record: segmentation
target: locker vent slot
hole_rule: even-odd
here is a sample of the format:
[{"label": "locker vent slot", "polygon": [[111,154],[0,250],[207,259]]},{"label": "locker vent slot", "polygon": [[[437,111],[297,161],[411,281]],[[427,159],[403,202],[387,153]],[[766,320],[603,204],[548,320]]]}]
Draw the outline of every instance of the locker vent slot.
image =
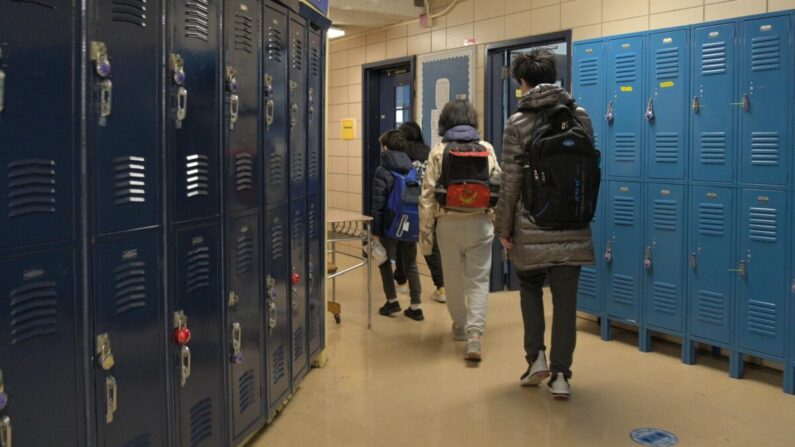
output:
[{"label": "locker vent slot", "polygon": [[597,273],[595,269],[591,268],[584,267],[581,271],[578,290],[579,294],[594,299],[597,295]]},{"label": "locker vent slot", "polygon": [[199,447],[204,440],[212,437],[213,433],[213,407],[211,398],[207,398],[200,401],[193,406],[190,411],[191,443],[191,447]]},{"label": "locker vent slot", "polygon": [[318,211],[317,210],[318,206],[317,202],[314,201],[309,204],[309,208],[307,213],[308,229],[308,238],[313,241],[319,239]]},{"label": "locker vent slot", "polygon": [[284,229],[282,225],[278,223],[274,223],[270,230],[271,243],[270,250],[271,256],[273,260],[280,260],[284,255]]},{"label": "locker vent slot", "polygon": [[586,86],[597,85],[599,74],[598,60],[595,58],[589,58],[581,60],[579,68],[579,84],[582,86]]},{"label": "locker vent slot", "polygon": [[121,205],[131,203],[144,203],[146,200],[146,163],[145,158],[134,156],[123,156],[114,159],[114,205]]},{"label": "locker vent slot", "polygon": [[249,153],[240,153],[235,155],[235,166],[236,190],[239,191],[252,190],[254,186],[253,175],[254,164],[253,155]]},{"label": "locker vent slot", "polygon": [[187,292],[190,293],[203,288],[209,287],[211,282],[210,273],[210,269],[211,261],[210,252],[208,247],[198,247],[188,252],[187,267]]},{"label": "locker vent slot", "polygon": [[300,361],[304,353],[304,346],[305,342],[304,335],[304,331],[303,327],[300,327],[294,331],[293,335],[293,339],[294,361]]},{"label": "locker vent slot", "polygon": [[32,159],[25,159],[12,162],[8,164],[8,217],[18,217],[32,214],[47,213],[54,213],[56,200],[56,175],[55,164],[54,160]]},{"label": "locker vent slot", "polygon": [[151,440],[151,436],[148,432],[137,436],[132,439],[123,445],[123,447],[152,447]]},{"label": "locker vent slot", "polygon": [[615,197],[614,210],[614,224],[622,226],[634,226],[636,221],[635,212],[635,200],[631,197]]},{"label": "locker vent slot", "polygon": [[254,369],[245,372],[239,379],[238,385],[239,399],[239,414],[243,414],[250,407],[256,403],[255,382]]},{"label": "locker vent slot", "polygon": [[316,151],[312,151],[313,153],[311,154],[307,163],[307,169],[309,178],[318,178],[320,169],[319,166],[320,161],[319,158],[319,154],[316,153]]},{"label": "locker vent slot", "polygon": [[269,186],[274,187],[283,185],[284,180],[284,157],[277,152],[273,152],[270,156],[268,166],[269,166],[268,173],[268,178]]},{"label": "locker vent slot", "polygon": [[623,162],[630,163],[635,162],[637,149],[636,144],[636,135],[633,133],[617,133],[615,139],[615,160],[618,162]]},{"label": "locker vent slot", "polygon": [[309,317],[308,340],[313,341],[317,339],[319,332],[319,320],[317,300],[315,290],[311,290],[312,298],[309,303],[309,307],[308,311]]},{"label": "locker vent slot", "polygon": [[771,337],[776,337],[777,304],[750,300],[748,306],[748,319],[747,323],[749,332],[762,336]]},{"label": "locker vent slot", "polygon": [[777,243],[777,210],[770,208],[751,207],[749,211],[749,222],[750,238],[752,241]]},{"label": "locker vent slot", "polygon": [[185,5],[185,37],[198,39],[207,42],[209,41],[209,27],[210,13],[209,0],[186,0]]},{"label": "locker vent slot", "polygon": [[267,50],[268,58],[277,62],[282,62],[282,53],[283,47],[281,31],[273,27],[269,27],[268,32],[268,37]]},{"label": "locker vent slot", "polygon": [[146,266],[144,262],[137,261],[133,261],[123,264],[115,269],[115,311],[116,315],[121,315],[125,313],[139,308],[143,308],[147,306],[146,273]]},{"label": "locker vent slot", "polygon": [[293,47],[292,56],[292,69],[299,71],[303,71],[304,57],[304,42],[300,39],[293,38],[292,43],[292,49]]},{"label": "locker vent slot", "polygon": [[147,8],[146,6],[147,0],[114,0],[112,10],[112,21],[132,24],[141,27],[147,27]]},{"label": "locker vent slot", "polygon": [[673,284],[661,282],[655,282],[653,288],[653,307],[656,312],[672,315],[676,315],[677,311],[677,299],[678,293],[677,286]]},{"label": "locker vent slot", "polygon": [[303,182],[305,178],[305,154],[300,150],[296,150],[291,155],[291,180],[294,182]]},{"label": "locker vent slot", "polygon": [[698,222],[699,228],[699,234],[709,236],[723,237],[725,233],[725,215],[726,211],[724,205],[720,204],[701,203],[699,206],[699,218]]},{"label": "locker vent slot", "polygon": [[704,323],[718,325],[723,325],[725,320],[725,298],[723,294],[703,290],[698,291],[698,320]]},{"label": "locker vent slot", "polygon": [[701,147],[700,160],[701,164],[710,165],[725,165],[727,156],[726,139],[726,132],[702,132],[700,138],[700,149]]},{"label": "locker vent slot", "polygon": [[656,62],[655,66],[657,79],[674,79],[679,77],[679,49],[676,47],[670,48],[660,49],[656,51]]},{"label": "locker vent slot", "polygon": [[254,20],[245,15],[237,13],[235,16],[235,29],[234,46],[235,50],[240,50],[252,54],[254,49]]},{"label": "locker vent slot", "polygon": [[663,164],[674,164],[679,162],[679,133],[656,133],[655,150],[655,162]]},{"label": "locker vent slot", "polygon": [[634,305],[636,293],[635,286],[635,281],[633,277],[622,275],[614,275],[613,280],[613,300],[617,303],[630,306]]},{"label": "locker vent slot", "polygon": [[286,365],[284,347],[283,345],[275,349],[273,353],[273,371],[272,382],[274,385],[278,384],[280,380],[284,378],[286,374]]},{"label": "locker vent slot", "polygon": [[751,139],[751,161],[752,165],[761,166],[779,166],[780,153],[779,132],[752,132]]},{"label": "locker vent slot", "polygon": [[310,72],[311,76],[316,77],[316,78],[320,76],[320,52],[318,48],[314,47],[310,49]]},{"label": "locker vent slot", "polygon": [[654,201],[654,227],[656,230],[671,231],[676,231],[678,227],[678,204],[676,201],[668,200],[658,200],[660,199]]},{"label": "locker vent slot", "polygon": [[49,281],[35,281],[14,289],[9,293],[10,311],[10,328],[11,344],[15,345],[39,337],[51,335],[57,333],[56,318],[57,312],[56,308],[58,299],[55,282]]},{"label": "locker vent slot", "polygon": [[252,236],[246,235],[238,238],[236,242],[236,272],[238,276],[244,275],[252,269],[254,261],[254,242]]},{"label": "locker vent slot", "polygon": [[199,196],[209,196],[209,158],[205,155],[194,154],[186,156],[186,194],[188,198]]},{"label": "locker vent slot", "polygon": [[294,249],[298,251],[298,256],[303,257],[303,242],[306,236],[305,231],[306,231],[303,213],[299,211],[294,214],[292,223],[291,227],[291,231],[293,239]]},{"label": "locker vent slot", "polygon": [[727,73],[727,66],[726,41],[719,41],[702,44],[701,51],[701,75],[714,75]]},{"label": "locker vent slot", "polygon": [[627,83],[634,82],[636,79],[637,57],[635,53],[626,53],[622,54],[615,55],[615,81],[618,83]]},{"label": "locker vent slot", "polygon": [[773,35],[769,36],[752,38],[751,61],[751,65],[752,71],[761,71],[774,70],[780,68],[780,39],[778,35]]}]

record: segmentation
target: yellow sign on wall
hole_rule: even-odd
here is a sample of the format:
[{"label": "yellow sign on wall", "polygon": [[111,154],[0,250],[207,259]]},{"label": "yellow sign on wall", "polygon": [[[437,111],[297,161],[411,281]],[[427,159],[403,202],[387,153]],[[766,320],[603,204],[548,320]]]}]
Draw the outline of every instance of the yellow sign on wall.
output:
[{"label": "yellow sign on wall", "polygon": [[343,119],[341,122],[341,140],[355,140],[355,119]]}]

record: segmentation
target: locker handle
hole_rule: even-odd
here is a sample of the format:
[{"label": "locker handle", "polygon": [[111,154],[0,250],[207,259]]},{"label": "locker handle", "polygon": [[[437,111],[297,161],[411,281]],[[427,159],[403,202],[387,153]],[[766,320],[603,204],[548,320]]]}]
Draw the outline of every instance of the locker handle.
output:
[{"label": "locker handle", "polygon": [[314,90],[315,89],[311,88],[308,91],[308,102],[309,104],[308,113],[311,117],[312,116],[314,112],[314,102],[315,104],[314,97]]},{"label": "locker handle", "polygon": [[647,270],[651,269],[653,264],[652,261],[652,251],[651,247],[647,247],[645,251],[644,260],[644,268]]},{"label": "locker handle", "polygon": [[186,384],[188,379],[191,375],[191,365],[192,363],[191,352],[188,346],[181,346],[181,385],[183,388]]},{"label": "locker handle", "polygon": [[108,79],[104,79],[100,84],[100,118],[106,118],[111,115],[112,111],[112,90],[113,86],[111,81]]},{"label": "locker handle", "polygon": [[694,252],[690,254],[689,259],[689,264],[691,269],[695,271],[697,268],[697,254]]},{"label": "locker handle", "polygon": [[179,87],[177,91],[177,101],[176,122],[176,126],[178,129],[182,127],[182,122],[186,119],[187,113],[187,101],[188,93],[187,89],[183,87]]},{"label": "locker handle", "polygon": [[269,332],[272,332],[276,328],[277,324],[277,310],[276,305],[274,301],[270,300],[268,304],[269,310],[268,308],[269,316],[269,323],[268,321]]},{"label": "locker handle", "polygon": [[613,101],[609,101],[605,118],[608,123],[612,123],[614,119],[614,110]]},{"label": "locker handle", "polygon": [[651,121],[654,120],[655,116],[654,111],[653,99],[649,99],[647,103],[647,106],[646,110],[645,115],[644,115],[647,121]]},{"label": "locker handle", "polygon": [[742,101],[743,112],[747,112],[746,113],[750,111],[750,99],[748,94],[744,94],[742,100]]},{"label": "locker handle", "polygon": [[108,371],[115,366],[115,360],[110,339],[107,333],[104,333],[97,336],[97,342],[96,342],[99,366],[105,371]]},{"label": "locker handle", "polygon": [[11,418],[7,416],[3,416],[5,417],[0,418],[0,447],[13,447]]},{"label": "locker handle", "polygon": [[6,76],[4,71],[0,69],[0,113],[2,113],[4,109],[4,98],[5,80]]},{"label": "locker handle", "polygon": [[265,112],[266,128],[266,132],[271,127],[274,121],[275,103],[273,99],[269,99],[266,103]]},{"label": "locker handle", "polygon": [[700,111],[700,101],[698,96],[694,96],[692,103],[692,109],[697,115]]},{"label": "locker handle", "polygon": [[243,364],[242,345],[242,329],[240,323],[235,322],[232,326],[232,354],[231,359],[232,363],[237,364]]},{"label": "locker handle", "polygon": [[605,253],[604,254],[604,259],[607,263],[611,263],[613,258],[612,242],[608,241]]},{"label": "locker handle", "polygon": [[793,280],[791,287],[791,292],[794,296],[795,294],[795,280]]},{"label": "locker handle", "polygon": [[745,261],[740,261],[739,265],[737,269],[729,269],[729,271],[733,272],[737,272],[743,278],[745,278],[747,274],[747,270]]},{"label": "locker handle", "polygon": [[296,103],[291,105],[290,118],[290,126],[292,130],[297,124],[298,120],[299,107]]},{"label": "locker handle", "polygon": [[106,379],[106,423],[109,424],[113,422],[115,413],[117,411],[118,403],[118,388],[116,380],[113,376],[107,376]]},{"label": "locker handle", "polygon": [[229,129],[233,131],[238,120],[239,114],[239,96],[236,94],[231,94],[229,102],[229,112],[230,116],[229,121]]}]

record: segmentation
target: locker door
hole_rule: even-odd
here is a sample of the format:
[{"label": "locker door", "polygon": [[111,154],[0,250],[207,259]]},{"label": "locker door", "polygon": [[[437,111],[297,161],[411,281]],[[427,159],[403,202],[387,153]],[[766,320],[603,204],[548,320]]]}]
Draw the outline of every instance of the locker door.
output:
[{"label": "locker door", "polygon": [[268,209],[265,214],[264,242],[265,250],[265,271],[266,303],[268,320],[267,347],[268,406],[269,420],[290,392],[291,379],[290,364],[290,334],[291,312],[288,308],[289,300],[288,291],[289,269],[289,214],[286,206]]},{"label": "locker door", "polygon": [[81,356],[78,340],[78,303],[80,299],[75,288],[75,253],[69,250],[31,254],[22,257],[0,260],[0,325],[3,329],[0,335],[0,397],[7,396],[8,400],[0,399],[0,418],[8,417],[15,444],[21,446],[85,446],[84,434],[80,433],[84,401],[77,388],[79,379],[76,362]]},{"label": "locker door", "polygon": [[686,172],[686,159],[688,140],[688,116],[685,112],[688,106],[689,46],[689,36],[687,30],[682,29],[652,34],[649,35],[649,53],[653,60],[649,60],[646,78],[647,92],[646,121],[647,125],[646,140],[648,177],[656,179],[669,179],[684,180]]},{"label": "locker door", "polygon": [[203,0],[169,1],[169,26],[170,30],[167,69],[167,82],[169,94],[169,109],[168,120],[170,132],[170,188],[173,193],[173,209],[176,223],[219,215],[220,209],[220,150],[221,144],[222,100],[220,46],[220,2]]},{"label": "locker door", "polygon": [[739,345],[746,350],[778,358],[784,356],[784,328],[786,312],[787,284],[787,233],[787,193],[782,191],[754,190],[743,190],[741,196],[740,256],[737,265],[739,286]]},{"label": "locker door", "polygon": [[117,447],[132,445],[166,445],[166,379],[163,333],[163,302],[160,289],[159,237],[155,230],[122,239],[98,244],[94,266],[95,277],[94,302],[94,343],[95,411],[99,445]]},{"label": "locker door", "polygon": [[607,170],[609,176],[637,178],[641,177],[641,154],[640,150],[644,107],[643,94],[643,67],[644,41],[642,37],[627,37],[609,41],[607,62],[608,96],[607,131],[608,135],[607,152]]},{"label": "locker door", "polygon": [[273,206],[287,200],[287,186],[289,182],[287,150],[288,126],[288,81],[287,76],[289,36],[288,32],[287,9],[273,2],[267,0],[264,5],[263,42],[264,53],[263,82],[265,129],[263,144],[263,170],[265,189],[264,195],[267,206]]},{"label": "locker door", "polygon": [[[175,272],[172,286],[175,298],[175,313],[169,316],[174,333],[170,340],[172,344],[172,362],[175,373],[173,387],[177,392],[177,429],[179,445],[189,446],[217,446],[224,445],[223,417],[225,404],[223,359],[224,347],[219,335],[223,332],[220,248],[220,229],[218,223],[204,226],[181,229],[175,235]],[[185,326],[191,333],[188,342],[178,338],[179,332]]]},{"label": "locker door", "polygon": [[605,98],[606,94],[605,89],[604,42],[600,41],[574,44],[573,92],[578,105],[585,108],[591,117],[597,149],[603,153],[600,161],[602,170],[605,171],[604,163],[607,158],[606,147],[602,143],[605,120],[602,115],[607,108]]},{"label": "locker door", "polygon": [[587,313],[598,314],[602,312],[604,296],[604,286],[603,284],[605,264],[604,252],[605,248],[604,221],[605,216],[604,209],[608,199],[607,182],[602,182],[600,189],[600,197],[597,204],[597,212],[591,224],[592,239],[594,248],[596,265],[592,266],[584,266],[581,270],[578,289],[578,309]]},{"label": "locker door", "polygon": [[635,322],[639,320],[640,314],[642,283],[640,268],[642,261],[642,214],[641,205],[642,197],[641,184],[628,182],[608,182],[608,208],[606,213],[607,247],[608,259],[606,273],[606,313],[611,316]]},{"label": "locker door", "polygon": [[229,394],[231,398],[232,437],[237,443],[244,437],[250,434],[249,430],[264,422],[262,394],[262,326],[262,303],[260,291],[260,256],[259,241],[260,235],[257,214],[233,220],[229,225],[227,243],[227,308],[228,319],[227,324],[230,358],[230,371]]},{"label": "locker door", "polygon": [[154,0],[144,7],[127,2],[94,2],[94,15],[89,44],[90,71],[88,81],[89,100],[90,152],[93,158],[92,171],[96,207],[95,228],[97,233],[109,233],[130,229],[157,225],[159,221],[159,202],[160,112],[161,108],[160,81],[160,58],[152,57],[160,52],[162,35],[159,0]]},{"label": "locker door", "polygon": [[227,137],[226,148],[226,210],[230,212],[252,209],[258,207],[259,175],[260,163],[258,157],[260,116],[259,111],[260,98],[259,51],[261,20],[260,2],[239,0],[226,2],[225,27],[226,36],[225,99],[225,124]]},{"label": "locker door", "polygon": [[[307,217],[306,200],[299,200],[291,203],[290,215],[291,213],[290,229],[291,249],[290,270],[292,324],[291,328],[292,334],[292,375],[294,383],[298,382],[306,372],[308,367],[308,359],[306,335],[307,309],[307,267],[306,253],[307,247]],[[294,385],[293,391],[298,387]]]},{"label": "locker door", "polygon": [[684,276],[685,245],[687,232],[686,227],[686,214],[685,187],[681,185],[657,184],[648,184],[647,189],[646,202],[647,218],[644,257],[644,267],[646,271],[645,293],[646,323],[651,326],[677,333],[683,332],[685,317],[685,296],[686,290]]},{"label": "locker door", "polygon": [[322,147],[323,110],[324,110],[322,78],[325,72],[321,31],[314,29],[310,29],[308,36],[309,49],[308,62],[308,75],[309,79],[307,103],[308,132],[307,143],[307,175],[309,192],[315,192],[322,189],[323,152]]},{"label": "locker door", "polygon": [[792,53],[790,38],[790,20],[788,16],[775,16],[743,22],[742,58],[740,66],[740,90],[741,98],[737,101],[742,104],[741,123],[741,182],[748,183],[778,185],[786,185],[788,177],[790,125],[788,110],[790,106],[790,80]]},{"label": "locker door", "polygon": [[324,284],[324,268],[325,256],[323,207],[321,196],[322,192],[311,196],[308,203],[307,222],[308,226],[307,281],[309,293],[306,311],[308,315],[308,351],[310,359],[315,357],[325,346],[325,320],[324,315],[325,307]]},{"label": "locker door", "polygon": [[693,57],[694,65],[690,97],[690,104],[692,124],[691,179],[701,181],[730,182],[734,180],[736,146],[734,125],[737,107],[732,105],[736,97],[736,40],[734,22],[725,24],[697,27],[693,28]]},{"label": "locker door", "polygon": [[69,239],[74,233],[75,168],[77,117],[76,91],[78,71],[73,73],[77,37],[75,30],[77,2],[61,2],[62,8],[47,7],[51,2],[4,2],[0,25],[0,79],[3,99],[0,103],[0,158],[0,226],[0,248]]},{"label": "locker door", "polygon": [[307,61],[306,22],[304,18],[291,13],[289,24],[289,85],[290,97],[289,101],[290,131],[289,154],[290,178],[289,193],[291,198],[303,197],[306,193],[307,119],[307,80],[306,69]]}]

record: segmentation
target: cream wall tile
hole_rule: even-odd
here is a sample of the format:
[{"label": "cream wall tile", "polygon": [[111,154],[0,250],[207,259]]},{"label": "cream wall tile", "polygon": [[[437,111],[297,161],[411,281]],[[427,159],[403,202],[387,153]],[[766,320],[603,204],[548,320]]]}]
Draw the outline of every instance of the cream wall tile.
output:
[{"label": "cream wall tile", "polygon": [[349,51],[341,51],[336,53],[332,53],[330,56],[329,66],[330,70],[335,70],[347,67],[349,66]]},{"label": "cream wall tile", "polygon": [[377,44],[368,45],[366,49],[366,62],[369,63],[381,61],[386,59],[386,46],[385,42],[375,43]]},{"label": "cream wall tile", "polygon": [[349,182],[348,189],[349,192],[359,195],[363,193],[363,183],[362,176],[356,175],[350,175],[348,178]]},{"label": "cream wall tile", "polygon": [[362,84],[362,70],[361,66],[357,66],[352,67],[348,68],[347,77],[349,85],[354,84]]},{"label": "cream wall tile", "polygon": [[363,199],[362,194],[350,193],[348,195],[348,209],[357,212],[361,212]]},{"label": "cream wall tile", "polygon": [[648,15],[649,13],[649,4],[647,0],[603,0],[603,19],[605,22],[614,21]]},{"label": "cream wall tile", "polygon": [[435,31],[435,30],[446,29],[447,27],[447,16],[441,16],[432,20],[431,28]]},{"label": "cream wall tile", "polygon": [[532,21],[532,29],[534,34],[542,34],[557,31],[561,29],[560,23],[561,21],[561,9],[560,5],[551,6],[533,10]]},{"label": "cream wall tile", "polygon": [[387,34],[386,30],[380,30],[376,31],[370,32],[366,35],[366,42],[368,46],[377,43],[385,42],[387,39]]},{"label": "cream wall tile", "polygon": [[361,107],[362,99],[362,94],[363,94],[361,85],[352,85],[348,87],[348,102],[352,105],[350,106],[356,105],[357,107]]},{"label": "cream wall tile", "polygon": [[329,46],[330,50],[329,53],[335,53],[340,51],[349,50],[349,43],[350,39],[336,39],[331,41],[330,42]]},{"label": "cream wall tile", "polygon": [[400,38],[396,39],[387,41],[386,54],[386,59],[391,59],[405,57],[408,55],[407,48],[407,38]]},{"label": "cream wall tile", "polygon": [[448,30],[451,27],[468,23],[473,22],[474,18],[474,0],[462,0],[450,11],[446,17]]},{"label": "cream wall tile", "polygon": [[336,191],[349,192],[349,186],[348,175],[338,174],[333,173],[329,174],[328,183],[329,190]]},{"label": "cream wall tile", "polygon": [[581,27],[573,28],[572,31],[572,40],[575,41],[597,38],[602,36],[602,24],[597,24],[595,25],[590,25]]},{"label": "cream wall tile", "polygon": [[340,121],[348,116],[348,104],[336,104],[329,106],[329,120],[334,121]]},{"label": "cream wall tile", "polygon": [[506,15],[505,20],[505,39],[511,39],[529,36],[533,34],[532,29],[532,19],[533,11],[524,11],[522,12]]},{"label": "cream wall tile", "polygon": [[[362,140],[360,139],[356,139],[358,140],[348,141],[348,157],[363,157]],[[360,133],[357,137],[361,137]],[[356,122],[362,122],[360,120]]]},{"label": "cream wall tile", "polygon": [[349,50],[348,65],[346,66],[351,67],[363,65],[366,61],[366,47],[361,47]]},{"label": "cream wall tile", "polygon": [[673,11],[657,14],[652,14],[650,17],[650,29],[659,29],[663,28],[687,25],[704,22],[704,6]]},{"label": "cream wall tile", "polygon": [[447,49],[447,30],[441,30],[439,31],[432,31],[432,51],[435,52]]},{"label": "cream wall tile", "polygon": [[768,0],[768,12],[787,10],[791,9],[795,9],[795,0]]},{"label": "cream wall tile", "polygon": [[535,9],[542,7],[549,6],[562,3],[571,0],[532,0],[532,8]]},{"label": "cream wall tile", "polygon": [[418,55],[428,53],[430,53],[432,49],[431,44],[432,39],[432,35],[429,31],[428,33],[412,36],[407,39],[407,51],[409,55]]},{"label": "cream wall tile", "polygon": [[477,21],[497,17],[501,17],[505,15],[505,0],[475,0],[474,9],[474,19]]},{"label": "cream wall tile", "polygon": [[333,140],[327,145],[330,156],[345,157],[349,156],[348,150],[348,146],[345,141],[339,140]]},{"label": "cream wall tile", "polygon": [[391,27],[386,30],[387,34],[387,40],[395,39],[408,36],[408,29],[407,25],[400,25]]},{"label": "cream wall tile", "polygon": [[505,5],[505,9],[506,15],[517,12],[524,11],[528,10],[532,8],[532,3],[528,0],[506,0]]},{"label": "cream wall tile", "polygon": [[425,33],[431,30],[428,28],[423,28],[420,24],[419,20],[414,20],[407,24],[407,36],[412,36]]},{"label": "cream wall tile", "polygon": [[335,87],[344,86],[348,84],[348,68],[343,68],[336,70],[329,70],[329,76],[328,85],[331,87]]},{"label": "cream wall tile", "polygon": [[333,157],[329,157],[329,173],[336,174],[348,174],[348,157]]},{"label": "cream wall tile", "polygon": [[737,0],[728,2],[705,6],[705,21],[711,21],[732,18],[762,13],[766,12],[767,8],[767,4],[766,0]]},{"label": "cream wall tile", "polygon": [[496,42],[504,39],[504,26],[505,22],[504,17],[499,17],[495,18],[489,19],[483,21],[475,22],[474,29],[474,36],[478,44]]},{"label": "cream wall tile", "polygon": [[650,13],[654,14],[655,13],[684,9],[699,6],[703,6],[704,2],[703,0],[650,0]]},{"label": "cream wall tile", "polygon": [[367,39],[365,34],[358,34],[360,35],[353,36],[349,41],[349,48],[352,49],[366,46],[367,42]]},{"label": "cream wall tile", "polygon": [[611,22],[607,22],[603,24],[603,34],[606,36],[611,36],[615,35],[645,31],[649,29],[649,18],[647,15],[642,17],[634,18]]},{"label": "cream wall tile", "polygon": [[478,45],[476,52],[477,65],[475,65],[479,68],[485,67],[486,51],[486,45]]},{"label": "cream wall tile", "polygon": [[561,3],[561,26],[564,28],[570,28],[601,23],[602,19],[602,0],[578,0],[574,1]]},{"label": "cream wall tile", "polygon": [[330,141],[341,138],[341,122],[335,122],[329,121],[327,128],[327,139]]},{"label": "cream wall tile", "polygon": [[330,204],[331,207],[341,209],[348,209],[348,193],[344,192],[337,192],[335,191],[330,194],[331,203]]},{"label": "cream wall tile", "polygon": [[704,0],[704,3],[707,4],[724,3],[731,0]]},{"label": "cream wall tile", "polygon": [[348,87],[338,87],[329,89],[329,94],[330,98],[329,103],[330,105],[343,104],[348,104]]},{"label": "cream wall tile", "polygon": [[470,23],[467,24],[451,27],[447,29],[447,45],[446,43],[447,49],[457,48],[464,46],[467,40],[473,37],[474,24]]},{"label": "cream wall tile", "polygon": [[348,173],[352,175],[362,175],[362,157],[348,157]]}]

